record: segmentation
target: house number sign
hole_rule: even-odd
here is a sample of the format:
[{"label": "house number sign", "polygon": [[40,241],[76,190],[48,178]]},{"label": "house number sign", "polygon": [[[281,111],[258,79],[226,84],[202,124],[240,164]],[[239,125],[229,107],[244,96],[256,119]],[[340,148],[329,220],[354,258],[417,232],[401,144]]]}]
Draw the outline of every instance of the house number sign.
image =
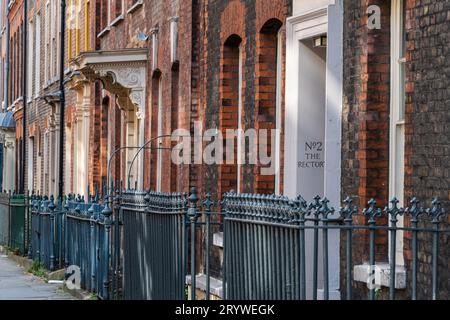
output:
[{"label": "house number sign", "polygon": [[304,150],[304,160],[298,162],[298,167],[306,169],[313,168],[324,168],[325,162],[323,158],[324,154],[324,147],[323,149],[324,143],[321,141],[311,141],[305,143]]}]

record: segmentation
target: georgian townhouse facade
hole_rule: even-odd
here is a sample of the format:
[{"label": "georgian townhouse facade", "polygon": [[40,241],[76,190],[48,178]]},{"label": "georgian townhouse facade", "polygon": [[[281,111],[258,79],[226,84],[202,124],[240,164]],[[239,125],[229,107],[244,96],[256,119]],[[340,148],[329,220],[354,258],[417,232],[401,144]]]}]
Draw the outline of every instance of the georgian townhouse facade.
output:
[{"label": "georgian townhouse facade", "polygon": [[[215,193],[215,198],[219,199],[223,193],[233,190],[240,192],[270,194],[282,194],[284,189],[284,114],[285,68],[286,18],[291,15],[292,6],[291,1],[244,1],[235,0],[231,1],[203,1],[201,32],[205,39],[201,43],[200,74],[201,84],[200,113],[204,129],[216,129],[225,136],[226,132],[231,130],[244,132],[233,137],[224,137],[224,147],[230,142],[235,144],[235,156],[233,161],[225,161],[211,165],[202,165],[200,177],[204,177],[199,184],[199,188]],[[272,163],[263,164],[259,156],[256,163],[249,160],[253,152],[261,156],[263,145],[272,156]],[[247,129],[268,130],[268,136],[262,137],[247,136]],[[273,165],[273,172],[266,175],[262,172]],[[279,133],[272,135],[277,129]]]},{"label": "georgian townhouse facade", "polygon": [[1,104],[0,113],[0,173],[0,190],[15,190],[15,173],[16,165],[15,161],[16,153],[16,148],[15,123],[12,112],[10,110],[8,100],[8,96],[9,58],[9,35],[8,6],[8,1],[0,1],[0,13],[1,11],[0,24],[0,81],[1,84],[0,89]]},{"label": "georgian townhouse facade", "polygon": [[[232,189],[250,192],[281,193],[283,189],[283,130],[284,94],[285,20],[290,15],[291,6],[289,1],[236,1],[152,1],[118,2],[100,1],[95,5],[91,2],[73,1],[68,4],[68,80],[66,86],[68,91],[66,126],[65,186],[67,191],[85,195],[104,188],[106,181],[122,180],[123,186],[168,191],[188,191],[190,187],[197,186],[201,191],[207,188],[219,195]],[[230,130],[253,128],[280,129],[281,134],[277,141],[268,139],[267,144],[275,150],[277,165],[276,174],[265,176],[261,174],[262,164],[243,165],[233,164],[211,166],[195,162],[176,165],[172,163],[170,149],[179,141],[171,141],[170,135],[177,130],[188,132],[193,140],[195,134],[209,129]],[[147,143],[147,148],[136,156],[139,147]],[[108,175],[108,160],[114,152],[121,148],[112,158]],[[240,87],[240,94],[233,95]]]},{"label": "georgian townhouse facade", "polygon": [[[188,168],[181,168],[171,165],[171,153],[167,150],[172,144],[169,135],[178,128],[189,130],[190,112],[193,91],[191,83],[193,15],[198,8],[188,1],[73,1],[69,4],[68,57],[68,78],[67,87],[70,91],[66,125],[66,191],[87,195],[97,190],[103,190],[109,177],[110,182],[120,180],[124,187],[150,188],[163,191],[188,190]],[[138,151],[148,141],[147,150]],[[110,157],[112,163],[108,169]]]},{"label": "georgian townhouse facade", "polygon": [[[186,192],[196,186],[202,196],[209,191],[217,201],[227,192],[285,195],[292,198],[301,195],[310,202],[316,195],[325,195],[337,210],[348,195],[359,208],[364,208],[372,197],[383,207],[395,196],[402,207],[408,207],[413,196],[420,198],[428,208],[433,196],[439,197],[444,208],[450,208],[449,73],[450,8],[448,1],[380,0],[171,0],[67,0],[65,40],[65,120],[60,125],[59,62],[60,38],[59,1],[28,1],[27,28],[27,123],[23,125],[23,60],[23,1],[10,1],[6,11],[9,31],[2,27],[2,78],[7,84],[2,95],[5,126],[0,122],[0,137],[3,144],[3,180],[17,190],[24,176],[26,190],[57,196],[59,180],[64,180],[64,193],[80,194],[86,198],[97,191],[102,195],[112,182],[120,181],[122,187],[167,192]],[[330,299],[345,298],[344,236],[335,230],[329,230]],[[367,293],[368,231],[361,231],[354,234],[352,255],[355,298],[363,298]],[[218,142],[233,145],[233,161],[209,164],[195,157],[196,148],[203,148],[217,136],[195,136],[211,129],[223,134],[230,130],[239,133]],[[396,276],[411,282],[411,233],[399,231],[396,240]],[[429,295],[432,235],[419,238],[419,295]],[[440,239],[439,275],[442,298],[449,295],[448,236]],[[390,239],[387,232],[378,232],[376,246],[376,265],[388,274]],[[174,165],[172,149],[184,139],[172,140],[170,136],[175,130],[190,135],[188,161]],[[250,153],[260,154],[265,148],[270,150],[271,163],[249,163]],[[249,129],[268,129],[276,133],[263,138],[239,134]],[[312,270],[306,270],[308,292],[312,287]],[[64,127],[64,151],[60,153],[59,134]],[[410,218],[400,217],[398,226],[411,226]],[[355,218],[354,224],[367,224],[367,219],[361,214]],[[408,298],[410,293],[400,284],[399,295]],[[64,164],[64,177],[58,176],[61,156]],[[319,297],[322,292],[323,280],[319,271]],[[217,232],[213,245],[222,246]],[[313,241],[311,232],[306,234],[308,246]],[[263,174],[270,165],[274,168],[273,174]],[[26,142],[26,154],[21,153]]]},{"label": "georgian townhouse facade", "polygon": [[24,147],[25,140],[24,137],[24,126],[23,119],[24,103],[23,98],[24,94],[23,89],[23,52],[24,12],[23,1],[8,1],[8,8],[9,34],[9,55],[8,98],[8,110],[12,112],[16,124],[15,137],[15,173],[14,186],[13,190],[19,191],[24,189],[25,168],[23,164],[25,160]]},{"label": "georgian townhouse facade", "polygon": [[42,194],[58,196],[60,143],[59,142],[60,120],[59,116],[60,110],[59,77],[60,45],[60,2],[55,0],[29,2],[28,6],[27,29],[27,55],[26,59],[27,71],[27,140],[26,165],[27,169],[26,180],[27,190]]},{"label": "georgian townhouse facade", "polygon": [[[446,123],[449,117],[448,76],[449,47],[448,43],[449,7],[447,1],[437,1],[428,3],[406,0],[378,1],[293,1],[293,16],[288,19],[286,97],[286,136],[292,140],[286,142],[285,163],[285,194],[292,196],[299,194],[310,200],[315,194],[325,195],[336,209],[348,195],[359,208],[364,208],[372,197],[383,207],[394,197],[398,198],[400,207],[408,207],[413,197],[419,198],[424,206],[430,206],[434,196],[441,200],[443,208],[448,208],[450,197],[448,161],[450,136]],[[343,233],[330,232],[330,297],[345,298],[345,248],[346,238]],[[412,233],[399,231],[396,238],[396,279],[404,279],[396,287],[400,296],[409,299],[412,277]],[[358,232],[354,234],[353,257],[354,298],[363,299],[367,294],[369,232]],[[418,298],[424,298],[431,293],[431,235],[424,235],[419,241]],[[376,278],[389,273],[389,250],[391,240],[386,231],[376,233]],[[445,236],[439,239],[439,267],[441,298],[448,297],[448,244]],[[324,168],[308,168],[305,164],[309,141],[320,142],[324,147],[316,160],[324,161]],[[411,227],[410,217],[399,217],[398,226]],[[367,218],[360,214],[354,223],[367,225]],[[320,48],[321,36],[326,36],[326,46]],[[431,227],[431,221],[421,227]],[[387,218],[378,222],[388,224]],[[319,46],[310,45],[318,40]],[[448,221],[444,221],[444,226],[448,228]]]},{"label": "georgian townhouse facade", "polygon": [[[353,195],[361,207],[372,198],[383,204],[395,196],[399,201],[399,206],[408,207],[413,197],[417,197],[423,206],[429,206],[434,197],[438,197],[443,207],[448,210],[450,203],[450,172],[449,168],[450,134],[448,123],[450,115],[449,74],[450,48],[448,44],[450,17],[450,7],[448,1],[421,2],[409,0],[394,0],[390,1],[344,1],[343,66],[343,82],[341,191],[342,197]],[[425,299],[431,293],[431,256],[432,234],[421,236],[418,243],[419,250],[418,299]],[[411,288],[412,274],[412,251],[411,232],[399,232],[397,236],[396,271],[399,277],[405,276],[407,288]],[[448,236],[439,237],[439,249],[438,270],[441,299],[449,299]],[[391,239],[383,232],[377,235],[377,264],[384,268],[383,264],[389,261],[388,254]],[[367,253],[362,244],[368,242],[368,235],[361,232],[355,240],[360,244],[353,258],[362,263],[367,261]],[[370,5],[376,5],[380,10],[380,29],[370,29],[367,11]],[[410,217],[400,217],[399,226],[411,227]],[[398,288],[404,297],[411,298],[411,292]],[[364,283],[358,287],[361,296],[365,292]],[[449,221],[444,219],[442,228],[448,228]],[[429,223],[424,223],[422,227],[432,227],[431,218]],[[358,223],[367,223],[361,216]]]}]

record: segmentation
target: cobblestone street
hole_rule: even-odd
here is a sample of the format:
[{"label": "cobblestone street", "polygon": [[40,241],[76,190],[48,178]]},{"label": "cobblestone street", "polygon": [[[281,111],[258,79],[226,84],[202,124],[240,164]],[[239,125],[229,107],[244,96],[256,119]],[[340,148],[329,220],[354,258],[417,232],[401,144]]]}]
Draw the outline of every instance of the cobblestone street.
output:
[{"label": "cobblestone street", "polygon": [[73,300],[73,297],[62,290],[60,285],[49,284],[34,276],[26,273],[22,268],[18,266],[12,261],[4,255],[0,255],[0,300]]}]

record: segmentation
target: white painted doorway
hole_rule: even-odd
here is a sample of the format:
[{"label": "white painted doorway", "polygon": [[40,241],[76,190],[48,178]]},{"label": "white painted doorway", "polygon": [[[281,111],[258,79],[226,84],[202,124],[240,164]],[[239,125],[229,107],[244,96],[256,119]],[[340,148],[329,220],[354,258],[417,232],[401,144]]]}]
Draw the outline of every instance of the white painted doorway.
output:
[{"label": "white painted doorway", "polygon": [[[314,8],[308,7],[306,11],[296,12],[294,17],[287,20],[286,87],[285,134],[285,194],[290,197],[302,196],[310,203],[316,195],[329,198],[331,207],[340,208],[341,123],[342,107],[342,60],[343,10],[342,1],[337,0],[327,5]],[[329,299],[340,299],[339,284],[339,231],[331,230],[328,235],[329,257]],[[313,272],[314,242],[313,231],[309,230],[306,235],[306,261],[307,299],[313,298]],[[317,272],[318,278],[317,299],[323,298],[323,286],[321,240],[322,236],[319,231],[318,262]]]},{"label": "white painted doorway", "polygon": [[[299,96],[298,105],[299,112],[297,126],[298,142],[298,161],[296,173],[297,193],[302,195],[305,199],[312,200],[316,195],[324,196],[325,140],[325,117],[326,95],[326,48],[322,47],[314,47],[313,42],[316,37],[311,37],[299,41],[299,74],[300,72],[298,91]],[[317,35],[317,37],[326,37],[326,34]]]}]

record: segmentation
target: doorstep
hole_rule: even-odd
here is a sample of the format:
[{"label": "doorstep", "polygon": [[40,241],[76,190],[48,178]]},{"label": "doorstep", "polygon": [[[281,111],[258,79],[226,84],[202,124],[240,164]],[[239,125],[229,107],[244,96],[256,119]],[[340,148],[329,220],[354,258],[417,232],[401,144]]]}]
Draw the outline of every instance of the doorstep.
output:
[{"label": "doorstep", "polygon": [[[210,295],[217,297],[217,298],[222,299],[223,294],[223,290],[222,281],[218,279],[211,277],[210,278]],[[202,274],[198,274],[196,277],[196,291],[201,290],[204,294],[206,291],[206,275]],[[191,284],[191,276],[189,275],[187,276],[186,277],[186,283],[190,288]]]},{"label": "doorstep", "polygon": [[[390,282],[391,276],[390,265],[387,263],[376,263],[375,268],[375,286],[382,287],[390,287]],[[369,284],[370,266],[369,264],[363,264],[354,266],[354,281],[361,282]],[[403,266],[396,266],[395,271],[395,289],[406,289],[406,268]]]}]

